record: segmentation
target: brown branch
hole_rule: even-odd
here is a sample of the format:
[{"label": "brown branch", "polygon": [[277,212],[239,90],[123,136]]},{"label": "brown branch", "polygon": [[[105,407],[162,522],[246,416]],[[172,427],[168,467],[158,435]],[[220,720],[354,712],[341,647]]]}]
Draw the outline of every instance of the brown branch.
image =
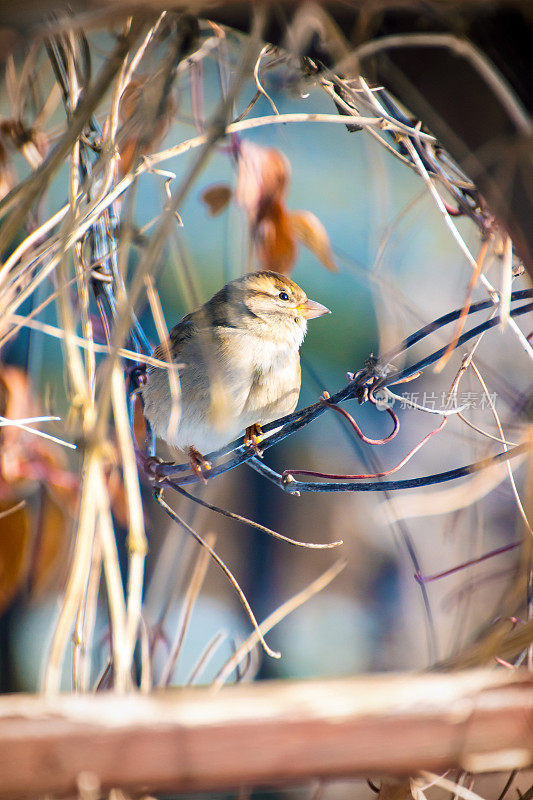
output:
[{"label": "brown branch", "polygon": [[424,770],[442,771],[453,768],[477,772],[523,768],[533,762],[533,678],[526,673],[486,670],[443,675],[390,675],[326,681],[278,682],[227,687],[215,694],[209,689],[170,691],[149,697],[109,694],[88,696],[60,695],[51,700],[33,696],[13,695],[0,698],[0,798],[13,798],[74,793],[81,773],[91,773],[104,790],[111,787],[156,792],[223,791],[245,785],[300,783],[314,778],[329,779],[372,774],[407,775]]}]

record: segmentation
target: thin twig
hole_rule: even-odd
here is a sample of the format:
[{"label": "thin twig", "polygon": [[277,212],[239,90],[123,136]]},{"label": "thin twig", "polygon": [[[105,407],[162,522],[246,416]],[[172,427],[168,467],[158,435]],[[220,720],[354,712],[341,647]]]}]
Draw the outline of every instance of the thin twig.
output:
[{"label": "thin twig", "polygon": [[238,514],[213,505],[189,493],[180,486],[176,484],[171,487],[193,502],[203,507],[229,518],[240,522],[262,532],[266,533],[274,538],[295,546],[311,549],[329,549],[337,547],[343,544],[342,540],[335,541],[330,543],[319,543],[298,541],[283,535],[263,525]]},{"label": "thin twig", "polygon": [[170,684],[188,629],[194,606],[204,582],[209,562],[209,557],[216,540],[216,535],[208,534],[205,539],[206,547],[200,550],[182,605],[179,618],[171,648],[159,681],[159,686],[166,687]]},{"label": "thin twig", "polygon": [[258,633],[259,639],[266,653],[273,658],[280,658],[282,654],[271,649],[265,641],[261,632],[254,614],[245,595],[233,574],[218,555],[200,535],[183,520],[176,513],[162,498],[163,489],[156,489],[154,492],[155,499],[168,514],[173,519],[185,530],[189,533],[206,549],[222,571],[226,575],[237,594],[254,628]]},{"label": "thin twig", "polygon": [[336,562],[327,570],[304,589],[284,603],[264,620],[261,624],[235,652],[217,674],[212,683],[213,692],[220,689],[237,666],[256,645],[262,640],[262,636],[267,633],[276,625],[291,613],[328,585],[346,566],[347,560],[341,559]]},{"label": "thin twig", "polygon": [[112,394],[114,419],[121,454],[125,488],[129,512],[128,543],[129,559],[127,597],[127,635],[125,660],[131,662],[135,648],[141,616],[145,561],[148,545],[144,525],[144,515],[133,441],[133,436],[128,417],[126,395],[122,370],[115,366],[112,377]]}]

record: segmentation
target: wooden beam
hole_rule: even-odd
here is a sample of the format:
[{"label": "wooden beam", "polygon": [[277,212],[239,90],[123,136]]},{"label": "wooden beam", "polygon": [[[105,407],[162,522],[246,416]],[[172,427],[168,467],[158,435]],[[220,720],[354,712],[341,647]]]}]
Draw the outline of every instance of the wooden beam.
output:
[{"label": "wooden beam", "polygon": [[335,779],[375,774],[408,775],[423,769],[439,771],[457,766],[475,772],[508,770],[533,764],[533,676],[504,670],[485,670],[443,675],[389,675],[325,681],[269,682],[223,688],[217,695],[207,689],[172,690],[148,696],[107,694],[49,697],[14,695],[0,697],[0,797],[14,799],[38,795],[74,793],[81,778],[105,789],[116,787],[133,790],[185,792],[234,789],[245,786],[303,782],[314,778]]}]

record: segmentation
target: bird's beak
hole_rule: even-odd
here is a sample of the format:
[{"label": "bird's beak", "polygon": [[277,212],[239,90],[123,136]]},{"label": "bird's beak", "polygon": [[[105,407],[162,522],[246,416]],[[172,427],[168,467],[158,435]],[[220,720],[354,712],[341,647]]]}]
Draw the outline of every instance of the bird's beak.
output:
[{"label": "bird's beak", "polygon": [[319,317],[323,315],[331,313],[329,309],[323,305],[315,301],[309,299],[304,303],[298,306],[297,307],[297,313],[306,319],[311,319]]}]

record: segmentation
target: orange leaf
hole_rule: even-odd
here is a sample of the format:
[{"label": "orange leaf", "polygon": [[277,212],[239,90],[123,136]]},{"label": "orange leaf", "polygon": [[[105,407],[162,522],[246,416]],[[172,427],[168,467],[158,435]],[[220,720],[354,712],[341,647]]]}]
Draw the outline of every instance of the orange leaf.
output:
[{"label": "orange leaf", "polygon": [[258,226],[255,238],[257,258],[260,267],[269,269],[287,275],[291,273],[296,261],[298,250],[291,218],[284,205],[276,202],[271,208],[268,214],[264,216]]},{"label": "orange leaf", "polygon": [[138,144],[138,139],[135,137],[130,137],[125,140],[120,149],[119,158],[120,171],[122,175],[126,175],[131,170],[134,165],[135,158],[138,154],[139,149]]},{"label": "orange leaf", "polygon": [[282,202],[290,181],[290,163],[284,154],[274,148],[260,146],[244,140],[240,146],[238,160],[238,179],[236,193],[236,201],[245,211],[252,228],[258,225],[270,212],[274,204]]},{"label": "orange leaf", "polygon": [[[17,506],[14,500],[9,500],[8,504],[3,503],[0,508],[0,614],[20,588],[28,573],[31,553],[31,541],[29,529],[27,511],[24,506]],[[14,506],[15,510],[9,513]]]},{"label": "orange leaf", "polygon": [[112,510],[116,521],[123,527],[127,526],[129,518],[129,511],[128,504],[125,492],[123,477],[119,469],[113,466],[107,478],[107,483]]},{"label": "orange leaf", "polygon": [[41,503],[33,564],[30,579],[32,594],[41,595],[52,587],[59,577],[61,570],[66,564],[69,552],[67,535],[71,522],[64,509],[53,497],[44,491],[41,496]]},{"label": "orange leaf", "polygon": [[209,187],[202,192],[200,196],[201,200],[205,203],[208,209],[208,213],[212,216],[216,216],[219,214],[226,208],[230,201],[233,193],[231,188],[225,184],[216,184]]},{"label": "orange leaf", "polygon": [[[29,432],[13,426],[5,426],[0,429],[0,499],[27,487],[26,482],[46,483],[52,489],[61,494],[61,504],[66,508],[69,504],[72,512],[76,511],[79,478],[69,471],[66,455],[61,447],[50,441],[39,438]],[[13,419],[35,416],[41,414],[40,407],[27,375],[19,367],[0,365],[0,409],[5,417]]]},{"label": "orange leaf", "polygon": [[121,147],[119,165],[121,173],[125,175],[134,165],[135,159],[156,149],[167,134],[175,112],[175,103],[172,93],[168,93],[163,107],[158,110],[158,115],[155,120],[150,118],[151,110],[147,100],[147,79],[131,81],[122,94],[119,111],[120,118],[124,127],[125,139]]},{"label": "orange leaf", "polygon": [[259,266],[290,275],[298,255],[298,242],[302,243],[311,250],[329,271],[337,271],[328,235],[320,220],[309,211],[288,212],[285,201],[291,175],[290,163],[282,152],[274,148],[261,146],[244,140],[239,146],[238,159],[238,178],[235,199],[247,214]]},{"label": "orange leaf", "polygon": [[4,198],[9,192],[12,189],[15,182],[12,170],[9,167],[4,147],[0,141],[0,200]]},{"label": "orange leaf", "polygon": [[134,115],[142,98],[143,86],[142,82],[138,80],[131,80],[123,91],[120,99],[119,116],[122,124]]},{"label": "orange leaf", "polygon": [[[71,522],[66,515],[77,512],[79,478],[68,470],[66,456],[59,445],[13,426],[7,426],[0,428],[0,511],[8,511],[15,508],[11,513],[0,514],[0,611],[28,581],[38,592],[49,587],[68,553],[66,538]],[[40,415],[40,406],[27,375],[19,367],[0,365],[0,411],[4,417],[14,419]],[[38,514],[17,505],[21,495],[35,492],[38,486],[46,485],[50,491],[39,491]]]},{"label": "orange leaf", "polygon": [[296,238],[315,254],[321,263],[329,270],[333,272],[337,272],[338,268],[334,261],[329,237],[325,228],[318,218],[312,212],[306,211],[295,211],[290,214]]}]

